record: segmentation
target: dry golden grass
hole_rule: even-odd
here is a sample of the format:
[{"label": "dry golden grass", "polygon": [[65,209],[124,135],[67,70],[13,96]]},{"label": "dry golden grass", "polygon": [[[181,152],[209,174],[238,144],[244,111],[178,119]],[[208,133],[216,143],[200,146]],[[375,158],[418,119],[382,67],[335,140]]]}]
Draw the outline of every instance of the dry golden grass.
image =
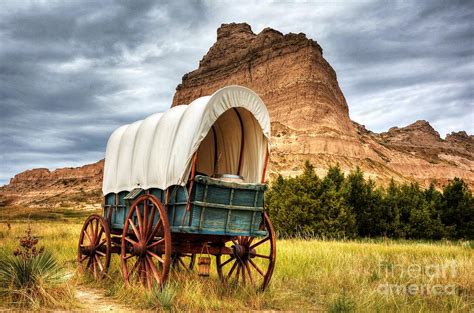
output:
[{"label": "dry golden grass", "polygon": [[[174,273],[164,292],[148,291],[139,286],[124,287],[119,270],[118,256],[114,255],[109,276],[101,282],[93,282],[89,277],[76,273],[75,261],[77,244],[81,224],[75,218],[68,222],[50,222],[38,221],[32,222],[33,233],[39,236],[40,244],[53,253],[72,275],[68,286],[73,289],[78,285],[102,288],[110,298],[136,309],[186,310],[190,311],[273,310],[350,312],[389,311],[415,312],[436,311],[472,312],[474,308],[474,251],[471,244],[464,242],[441,242],[431,243],[423,242],[382,240],[370,241],[279,240],[277,244],[277,263],[269,290],[261,294],[249,288],[234,288],[222,285],[218,280],[213,266],[214,273],[208,278],[203,278],[194,273]],[[26,229],[27,223],[23,220],[12,223],[10,231],[4,221],[0,225],[0,248],[2,253],[9,254],[16,248],[18,239]],[[411,295],[409,291],[384,294],[387,284],[399,288],[412,285],[421,288],[440,286],[442,294],[436,295],[418,291]],[[77,302],[70,305],[81,307]]]}]

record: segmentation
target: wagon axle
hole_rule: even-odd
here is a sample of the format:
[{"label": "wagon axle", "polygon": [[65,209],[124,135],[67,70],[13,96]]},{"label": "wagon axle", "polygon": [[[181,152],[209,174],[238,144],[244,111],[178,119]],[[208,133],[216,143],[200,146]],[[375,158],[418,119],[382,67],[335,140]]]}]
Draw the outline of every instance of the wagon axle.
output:
[{"label": "wagon axle", "polygon": [[254,258],[256,254],[256,250],[254,249],[250,249],[249,246],[247,246],[239,244],[235,244],[232,246],[233,254],[234,256],[239,259]]}]

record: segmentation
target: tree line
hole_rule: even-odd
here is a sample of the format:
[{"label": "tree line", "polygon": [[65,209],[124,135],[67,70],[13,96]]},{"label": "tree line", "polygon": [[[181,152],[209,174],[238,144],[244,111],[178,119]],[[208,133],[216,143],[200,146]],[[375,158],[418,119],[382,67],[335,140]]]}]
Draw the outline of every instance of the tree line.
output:
[{"label": "tree line", "polygon": [[415,239],[474,239],[474,201],[470,189],[462,179],[456,178],[452,180],[439,192],[433,182],[425,190],[416,183],[397,183],[392,179],[388,187],[377,187],[373,180],[365,178],[359,167],[345,176],[338,165],[331,167],[324,178],[318,177],[312,165],[306,161],[302,175],[286,178],[279,175],[265,196],[265,203],[277,231],[283,236],[289,237],[300,236],[308,236],[332,238],[380,237]]}]

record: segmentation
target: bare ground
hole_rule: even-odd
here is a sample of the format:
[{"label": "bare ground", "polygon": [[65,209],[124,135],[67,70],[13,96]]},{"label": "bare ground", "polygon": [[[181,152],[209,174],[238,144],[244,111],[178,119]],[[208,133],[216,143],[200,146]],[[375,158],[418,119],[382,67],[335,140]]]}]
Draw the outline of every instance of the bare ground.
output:
[{"label": "bare ground", "polygon": [[79,301],[81,305],[81,309],[90,312],[103,312],[107,311],[116,312],[130,312],[134,310],[125,306],[121,304],[113,298],[106,296],[103,290],[96,288],[92,288],[81,285],[76,288],[76,297]]}]

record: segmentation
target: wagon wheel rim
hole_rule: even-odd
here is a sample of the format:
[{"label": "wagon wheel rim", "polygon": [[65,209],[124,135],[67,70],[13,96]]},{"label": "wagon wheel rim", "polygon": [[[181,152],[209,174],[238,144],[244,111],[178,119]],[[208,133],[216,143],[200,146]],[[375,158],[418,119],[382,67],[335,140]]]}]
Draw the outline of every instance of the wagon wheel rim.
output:
[{"label": "wagon wheel rim", "polygon": [[179,272],[188,271],[192,271],[194,268],[195,263],[196,259],[196,255],[195,254],[187,253],[173,253],[171,259],[171,267],[173,271]]},{"label": "wagon wheel rim", "polygon": [[231,242],[231,246],[234,252],[229,255],[216,255],[216,263],[218,275],[222,281],[235,284],[250,285],[262,291],[267,288],[274,270],[276,255],[276,236],[271,222],[267,214],[268,213],[264,213],[262,222],[260,226],[260,230],[266,230],[267,235],[263,237],[256,237],[242,236],[234,237]]},{"label": "wagon wheel rim", "polygon": [[143,195],[136,200],[131,206],[124,225],[121,242],[121,257],[122,273],[124,280],[127,285],[134,281],[138,281],[146,287],[151,288],[156,283],[161,288],[165,283],[169,274],[171,255],[171,234],[166,212],[164,207],[158,199],[151,195]]},{"label": "wagon wheel rim", "polygon": [[111,247],[110,230],[108,224],[104,218],[98,215],[92,215],[85,220],[81,231],[78,246],[77,262],[81,271],[91,273],[96,280],[103,278],[109,269],[111,256]]}]

